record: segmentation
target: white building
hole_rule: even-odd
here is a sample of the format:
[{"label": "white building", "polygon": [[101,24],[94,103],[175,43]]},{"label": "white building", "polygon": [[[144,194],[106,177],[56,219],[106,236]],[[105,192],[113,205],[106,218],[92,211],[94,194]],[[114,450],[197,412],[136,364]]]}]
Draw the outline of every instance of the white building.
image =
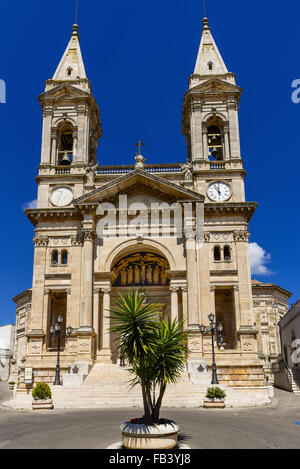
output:
[{"label": "white building", "polygon": [[14,347],[14,336],[15,326],[11,324],[3,326],[0,326],[0,376],[2,380],[8,380],[10,375],[10,370]]},{"label": "white building", "polygon": [[274,385],[281,388],[300,394],[300,359],[299,346],[296,341],[300,339],[300,299],[294,304],[293,304],[288,312],[279,322],[281,343],[281,360],[274,364]]}]

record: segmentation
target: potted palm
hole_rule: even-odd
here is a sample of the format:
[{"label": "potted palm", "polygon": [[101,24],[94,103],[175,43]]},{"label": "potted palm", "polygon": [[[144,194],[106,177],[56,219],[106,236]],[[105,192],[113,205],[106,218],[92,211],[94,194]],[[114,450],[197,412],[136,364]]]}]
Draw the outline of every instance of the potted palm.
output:
[{"label": "potted palm", "polygon": [[115,301],[115,306],[110,312],[111,332],[115,333],[118,348],[120,355],[129,365],[129,370],[134,376],[130,383],[130,387],[141,385],[144,411],[143,417],[132,419],[121,425],[123,446],[129,449],[169,449],[176,446],[179,428],[175,422],[160,418],[160,412],[164,395],[168,384],[176,382],[184,368],[187,356],[186,339],[186,334],[183,330],[183,324],[176,320],[172,322],[170,320],[156,321],[161,307],[159,303],[152,302],[146,303],[146,292],[136,290],[125,294],[121,294]]},{"label": "potted palm", "polygon": [[51,390],[48,384],[44,383],[37,383],[32,392],[33,401],[32,402],[32,410],[38,410],[53,409],[53,404]]},{"label": "potted palm", "polygon": [[226,394],[223,390],[218,387],[211,387],[207,389],[207,393],[204,400],[204,404],[203,407],[206,408],[225,408],[225,400]]}]

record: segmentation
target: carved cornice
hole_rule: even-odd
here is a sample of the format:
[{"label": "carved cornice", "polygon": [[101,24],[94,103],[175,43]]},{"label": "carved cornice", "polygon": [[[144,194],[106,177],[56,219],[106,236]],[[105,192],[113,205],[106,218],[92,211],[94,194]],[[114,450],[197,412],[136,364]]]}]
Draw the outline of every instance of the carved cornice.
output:
[{"label": "carved cornice", "polygon": [[250,221],[258,205],[256,202],[249,202],[233,203],[227,202],[229,203],[205,203],[204,208],[206,215],[211,216],[227,216],[228,214],[235,215],[243,216],[247,223]]},{"label": "carved cornice", "polygon": [[84,239],[83,232],[81,231],[79,231],[76,235],[71,237],[71,242],[72,246],[81,246],[83,243]]},{"label": "carved cornice", "polygon": [[70,208],[58,209],[51,208],[47,209],[26,209],[24,212],[33,225],[36,226],[38,223],[46,221],[53,221],[70,218],[76,218],[81,220],[82,216],[79,211],[75,208]]},{"label": "carved cornice", "polygon": [[47,247],[49,242],[49,237],[47,236],[40,235],[36,235],[33,239],[33,240],[35,247]]},{"label": "carved cornice", "polygon": [[246,230],[241,230],[239,231],[234,231],[233,233],[233,237],[236,242],[240,241],[244,241],[248,242],[250,237],[250,233]]},{"label": "carved cornice", "polygon": [[95,230],[93,229],[86,229],[82,230],[82,232],[84,241],[91,241],[93,242],[96,236]]}]

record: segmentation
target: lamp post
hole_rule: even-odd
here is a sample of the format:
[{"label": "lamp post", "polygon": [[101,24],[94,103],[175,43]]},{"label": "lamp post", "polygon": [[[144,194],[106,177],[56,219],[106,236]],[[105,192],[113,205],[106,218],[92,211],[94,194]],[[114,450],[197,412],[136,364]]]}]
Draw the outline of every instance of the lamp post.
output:
[{"label": "lamp post", "polygon": [[[54,385],[59,385],[61,384],[60,379],[60,353],[61,335],[63,331],[61,329],[61,325],[63,321],[63,316],[59,315],[57,319],[57,323],[56,324],[51,326],[50,329],[50,334],[53,336],[57,335],[58,337],[58,345],[57,358],[56,371]],[[66,330],[67,330],[67,335],[69,336],[72,334],[73,328],[69,325]]]},{"label": "lamp post", "polygon": [[217,376],[217,371],[215,357],[215,350],[214,339],[215,335],[216,335],[218,339],[218,343],[223,347],[224,341],[222,334],[223,329],[223,325],[221,323],[217,324],[216,324],[215,320],[215,316],[212,312],[208,316],[208,317],[210,324],[208,327],[204,325],[200,325],[200,331],[202,335],[206,334],[211,333],[212,339],[212,379],[211,384],[219,384],[219,382]]}]

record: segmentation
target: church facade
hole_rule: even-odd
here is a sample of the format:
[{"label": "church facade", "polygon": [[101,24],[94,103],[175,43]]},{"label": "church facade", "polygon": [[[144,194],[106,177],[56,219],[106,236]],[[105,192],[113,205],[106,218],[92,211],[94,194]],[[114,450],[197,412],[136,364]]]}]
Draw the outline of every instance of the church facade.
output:
[{"label": "church facade", "polygon": [[[35,381],[53,382],[57,352],[57,342],[50,333],[50,328],[57,320],[58,314],[63,316],[62,328],[73,327],[72,335],[63,335],[61,347],[61,368],[66,371],[70,363],[86,363],[90,371],[98,363],[119,366],[120,361],[107,314],[116,295],[134,288],[147,290],[147,299],[161,301],[160,317],[183,320],[188,334],[189,360],[187,370],[191,378],[204,362],[211,368],[212,358],[211,335],[201,335],[200,324],[209,325],[208,314],[215,313],[217,323],[222,323],[224,343],[216,343],[216,358],[220,382],[231,387],[260,389],[265,386],[264,365],[260,352],[261,346],[250,271],[248,226],[257,206],[256,202],[247,202],[245,196],[245,170],[240,148],[238,108],[242,90],[236,83],[235,75],[227,70],[205,18],[197,61],[183,100],[182,115],[182,130],[187,146],[187,160],[185,164],[147,164],[139,149],[132,165],[104,166],[97,163],[97,146],[102,134],[100,112],[85,71],[79,43],[78,26],[74,25],[70,41],[53,78],[47,81],[45,91],[39,98],[43,113],[43,127],[41,159],[36,180],[38,185],[37,208],[24,211],[34,227],[34,259],[32,288],[16,296],[17,318],[14,372],[18,380],[18,390],[25,390],[24,367],[33,367]],[[282,312],[286,307],[288,293],[282,297]]]}]

